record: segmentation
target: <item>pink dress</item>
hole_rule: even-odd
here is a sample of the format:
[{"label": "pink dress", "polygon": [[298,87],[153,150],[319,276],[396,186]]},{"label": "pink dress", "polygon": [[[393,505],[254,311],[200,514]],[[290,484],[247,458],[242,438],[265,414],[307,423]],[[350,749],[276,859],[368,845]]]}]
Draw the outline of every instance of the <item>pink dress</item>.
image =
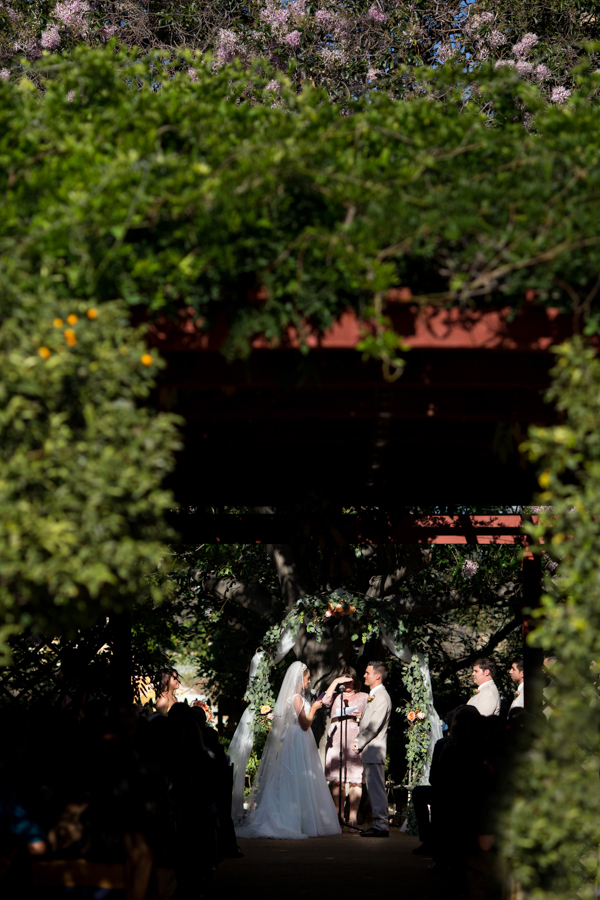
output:
[{"label": "pink dress", "polygon": [[[368,693],[359,692],[352,694],[334,695],[331,700],[323,699],[323,706],[332,706],[331,713],[331,723],[328,731],[326,747],[325,774],[327,781],[334,782],[340,782],[340,741],[341,727],[343,724],[344,750],[342,761],[342,782],[351,783],[365,783],[364,769],[360,756],[352,750],[352,745],[358,736],[359,725],[357,720],[364,712],[368,697]],[[356,707],[356,711],[348,717],[341,718],[341,703],[345,708]]]}]

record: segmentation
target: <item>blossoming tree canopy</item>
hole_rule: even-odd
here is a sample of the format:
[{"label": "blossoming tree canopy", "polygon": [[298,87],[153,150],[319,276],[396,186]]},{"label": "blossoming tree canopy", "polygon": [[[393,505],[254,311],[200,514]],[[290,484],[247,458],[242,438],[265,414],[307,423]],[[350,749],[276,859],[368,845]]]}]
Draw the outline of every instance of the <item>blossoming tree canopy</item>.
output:
[{"label": "blossoming tree canopy", "polygon": [[360,96],[375,86],[400,98],[411,92],[403,66],[440,65],[454,59],[460,69],[477,68],[487,60],[514,66],[523,79],[542,82],[548,95],[556,87],[570,88],[573,67],[582,54],[582,42],[597,38],[596,7],[592,0],[546,0],[491,0],[466,3],[462,0],[426,0],[415,5],[411,0],[355,0],[350,4],[335,0],[256,0],[219,6],[208,0],[185,4],[168,0],[161,4],[160,15],[149,14],[145,8],[100,0],[94,4],[81,0],[46,3],[41,0],[5,0],[0,8],[3,35],[0,46],[1,77],[19,76],[23,53],[31,61],[47,50],[69,54],[78,43],[103,44],[114,34],[122,45],[150,49],[167,48],[169,56],[160,67],[171,67],[174,48],[184,48],[200,53],[212,51],[216,67],[230,63],[236,56],[248,67],[257,59],[266,59],[271,66],[290,75],[297,85],[307,82],[324,86],[332,98],[342,101]]}]

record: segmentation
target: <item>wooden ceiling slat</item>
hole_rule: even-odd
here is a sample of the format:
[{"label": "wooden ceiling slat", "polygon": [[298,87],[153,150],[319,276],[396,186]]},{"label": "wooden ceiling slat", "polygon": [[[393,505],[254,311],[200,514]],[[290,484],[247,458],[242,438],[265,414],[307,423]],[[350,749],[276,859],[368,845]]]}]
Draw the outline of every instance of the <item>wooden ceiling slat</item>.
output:
[{"label": "wooden ceiling slat", "polygon": [[[334,528],[352,544],[381,543],[416,544],[455,544],[472,545],[501,544],[524,545],[526,540],[522,529],[524,517],[520,515],[404,516],[396,520],[349,514],[327,519],[327,528]],[[170,521],[180,534],[184,543],[212,543],[235,544],[286,543],[293,539],[299,526],[295,517],[282,514],[265,515],[255,514],[205,514],[180,512],[171,514]],[[303,519],[303,528],[310,524],[309,533],[317,539],[323,528],[323,516],[317,516],[311,524],[310,517]],[[532,521],[538,521],[534,515]]]}]

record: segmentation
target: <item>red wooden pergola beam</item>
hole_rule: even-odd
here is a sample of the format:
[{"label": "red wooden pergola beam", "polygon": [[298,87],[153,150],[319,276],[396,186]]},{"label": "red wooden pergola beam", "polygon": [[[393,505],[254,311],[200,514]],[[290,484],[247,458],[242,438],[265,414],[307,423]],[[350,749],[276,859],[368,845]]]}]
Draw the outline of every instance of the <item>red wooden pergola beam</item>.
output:
[{"label": "red wooden pergola beam", "polygon": [[[408,346],[415,349],[523,351],[544,352],[572,334],[572,319],[557,309],[528,305],[516,312],[512,307],[497,309],[465,309],[457,307],[446,308],[402,302],[386,309],[397,333],[403,336]],[[191,307],[180,310],[176,320],[161,315],[150,324],[148,341],[165,351],[220,351],[227,337],[229,326],[224,315],[218,318],[210,331],[205,330],[203,319]],[[304,342],[313,350],[353,350],[369,329],[376,327],[374,320],[362,320],[354,309],[348,309],[324,332],[318,332],[307,322],[303,331]],[[297,329],[289,326],[278,343],[258,335],[252,342],[253,350],[298,349],[302,343]]]},{"label": "red wooden pergola beam", "polygon": [[[316,516],[314,522],[303,522],[312,540],[319,540],[325,531],[338,534],[352,544],[387,543],[484,545],[488,544],[525,545],[526,537],[522,529],[524,517],[520,515],[405,516],[395,520],[388,518],[376,518],[347,514],[325,520]],[[305,532],[299,533],[297,519],[283,514],[264,515],[260,514],[201,514],[180,512],[171,515],[171,522],[180,534],[184,543],[221,543],[225,544],[262,543],[285,543],[301,537],[306,541]],[[530,519],[536,523],[537,515]]]}]

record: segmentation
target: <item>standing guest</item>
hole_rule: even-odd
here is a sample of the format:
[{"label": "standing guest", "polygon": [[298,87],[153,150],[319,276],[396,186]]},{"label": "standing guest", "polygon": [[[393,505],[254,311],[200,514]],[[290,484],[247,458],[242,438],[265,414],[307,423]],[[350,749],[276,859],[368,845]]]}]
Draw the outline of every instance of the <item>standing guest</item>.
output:
[{"label": "standing guest", "polygon": [[365,778],[373,815],[373,827],[360,833],[364,837],[389,837],[389,810],[385,785],[385,765],[387,746],[387,730],[391,712],[391,699],[383,684],[387,674],[387,667],[381,662],[370,662],[366,669],[363,681],[370,689],[365,711],[361,719],[357,740],[352,744],[356,752],[360,753],[365,770]]},{"label": "standing guest", "polygon": [[180,678],[177,671],[173,669],[163,669],[158,674],[155,680],[156,707],[156,711],[161,714],[166,716],[170,710],[178,701],[174,693],[180,686]]},{"label": "standing guest", "polygon": [[515,694],[509,710],[524,707],[524,672],[523,657],[518,656],[512,659],[509,674],[511,679],[515,685]]},{"label": "standing guest", "polygon": [[[356,829],[358,811],[362,794],[362,785],[365,780],[363,763],[358,753],[351,748],[358,735],[360,718],[363,714],[367,703],[368,695],[358,690],[358,676],[353,668],[346,666],[341,677],[335,679],[329,687],[322,700],[323,706],[331,708],[331,722],[327,736],[325,766],[325,776],[330,785],[334,802],[339,811],[340,789],[344,798],[347,783],[349,796],[349,815],[347,825],[352,830]],[[342,767],[342,784],[340,788],[340,755]],[[345,742],[342,748],[342,734]],[[344,687],[340,693],[339,686]]]},{"label": "standing guest", "polygon": [[472,674],[473,680],[477,688],[475,695],[468,701],[468,705],[476,707],[480,714],[484,716],[499,715],[500,711],[500,698],[498,690],[493,680],[496,674],[496,664],[491,658],[481,658],[475,661]]}]

